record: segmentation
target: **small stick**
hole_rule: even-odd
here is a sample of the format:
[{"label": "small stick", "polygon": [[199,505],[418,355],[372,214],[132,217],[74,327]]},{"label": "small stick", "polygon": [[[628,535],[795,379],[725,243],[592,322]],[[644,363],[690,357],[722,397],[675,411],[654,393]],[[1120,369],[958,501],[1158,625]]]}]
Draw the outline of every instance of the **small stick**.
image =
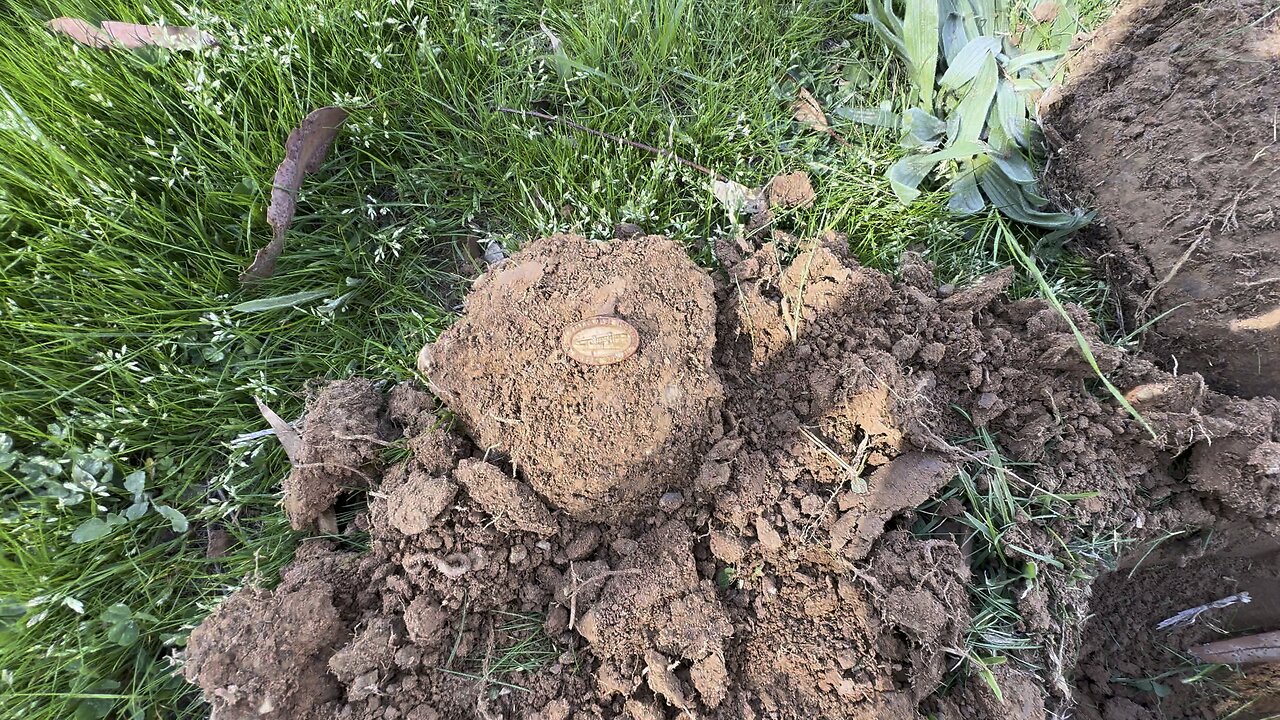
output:
[{"label": "small stick", "polygon": [[300,463],[292,466],[297,469],[314,468],[325,468],[336,467],[354,473],[373,485],[379,484],[369,475],[356,468],[334,462],[322,461],[323,462],[305,463]]},{"label": "small stick", "polygon": [[1155,628],[1159,630],[1163,630],[1193,624],[1204,613],[1210,610],[1224,608],[1239,603],[1248,604],[1253,600],[1248,592],[1242,592],[1202,605],[1184,610],[1162,621]]},{"label": "small stick", "polygon": [[1273,662],[1280,662],[1280,631],[1276,631],[1198,645],[1190,648],[1190,652],[1202,662],[1226,664],[1243,664]]},{"label": "small stick", "polygon": [[570,606],[569,629],[575,629],[576,621],[576,599],[579,591],[596,581],[617,575],[638,574],[642,571],[638,569],[614,570],[606,571],[580,582],[576,570],[571,561],[570,572],[573,586],[569,594]]},{"label": "small stick", "polygon": [[591,128],[565,118],[536,111],[529,111],[500,107],[498,112],[540,119],[545,121],[560,124],[584,132],[588,134],[665,157],[708,175],[717,180],[728,181],[727,177],[707,167],[685,159],[671,151],[642,143]]},{"label": "small stick", "polygon": [[373,435],[362,434],[358,435],[335,435],[336,439],[348,441],[358,440],[367,442],[384,447],[391,447],[395,446],[395,442],[389,442]]}]

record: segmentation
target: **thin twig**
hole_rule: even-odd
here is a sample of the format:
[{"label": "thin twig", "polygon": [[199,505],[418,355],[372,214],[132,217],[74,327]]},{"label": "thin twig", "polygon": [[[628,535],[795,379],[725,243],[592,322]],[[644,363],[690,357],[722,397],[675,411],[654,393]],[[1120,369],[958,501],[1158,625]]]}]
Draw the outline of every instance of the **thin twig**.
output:
[{"label": "thin twig", "polygon": [[535,111],[531,111],[500,107],[497,112],[529,117],[563,125],[607,140],[662,156],[672,160],[722,181],[728,181],[727,177],[707,167],[684,158],[671,151],[642,143],[591,128],[571,120],[558,116]]},{"label": "thin twig", "polygon": [[322,461],[323,462],[305,463],[297,464],[293,466],[295,469],[318,468],[339,468],[354,473],[373,485],[378,484],[370,475],[356,468],[334,462]]},{"label": "thin twig", "polygon": [[569,594],[570,606],[570,614],[568,627],[570,630],[575,629],[576,621],[576,599],[579,592],[594,582],[618,575],[638,574],[642,571],[638,569],[614,570],[606,571],[585,580],[580,581],[575,567],[571,561],[570,566],[570,572],[572,587]]},{"label": "thin twig", "polygon": [[1154,301],[1156,294],[1168,284],[1178,273],[1191,256],[1204,241],[1208,239],[1211,222],[1202,227],[1200,236],[1195,239],[1165,277],[1156,283],[1146,294],[1135,315],[1136,322],[1142,322],[1145,318],[1146,313]]},{"label": "thin twig", "polygon": [[395,442],[389,442],[373,435],[361,434],[355,435],[335,435],[336,439],[348,441],[352,441],[356,440],[369,442],[384,447],[391,447],[395,446]]}]

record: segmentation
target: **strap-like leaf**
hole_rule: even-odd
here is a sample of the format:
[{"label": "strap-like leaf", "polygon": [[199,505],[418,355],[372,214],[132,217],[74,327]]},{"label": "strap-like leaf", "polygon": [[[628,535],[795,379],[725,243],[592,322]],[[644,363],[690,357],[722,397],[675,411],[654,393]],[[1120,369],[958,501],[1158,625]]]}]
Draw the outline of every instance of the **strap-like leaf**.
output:
[{"label": "strap-like leaf", "polygon": [[262,312],[286,308],[290,308],[316,300],[329,297],[334,293],[330,291],[304,291],[294,293],[248,301],[232,306],[232,310],[245,313]]},{"label": "strap-like leaf", "polygon": [[1078,211],[1073,213],[1044,212],[1036,210],[1029,204],[1022,187],[1006,176],[998,164],[992,162],[979,166],[977,172],[978,181],[981,188],[991,202],[1001,213],[1014,220],[1023,223],[1053,230],[1069,231],[1078,229],[1088,224],[1093,219],[1093,213],[1082,213]]},{"label": "strap-like leaf", "polygon": [[[1010,82],[1002,79],[998,84],[996,99],[996,114],[1001,128],[1005,136],[1020,148],[1029,150],[1030,142],[1029,111],[1025,98],[1018,94]],[[1005,149],[997,147],[998,152]],[[992,141],[993,146],[997,145]]]},{"label": "strap-like leaf", "polygon": [[897,161],[889,168],[887,175],[893,191],[901,203],[910,204],[921,194],[917,187],[939,162],[966,158],[985,153],[988,149],[983,144],[975,142],[968,142],[957,144],[942,150],[924,155],[909,155]]},{"label": "strap-like leaf", "polygon": [[977,157],[972,159],[959,161],[960,170],[950,187],[952,195],[948,203],[948,209],[958,214],[969,215],[980,212],[985,206],[985,202],[980,191],[977,181],[975,164],[986,160],[982,157]]},{"label": "strap-like leaf", "polygon": [[[960,14],[954,11],[943,12],[941,26],[941,36],[944,59],[949,67],[955,60],[961,50],[967,45],[971,38]],[[942,4],[952,4],[947,0],[942,0]]]},{"label": "strap-like leaf", "polygon": [[1017,151],[1010,153],[992,153],[991,158],[1000,168],[1006,177],[1020,185],[1024,185],[1035,182],[1034,170],[1026,157]]},{"label": "strap-like leaf", "polygon": [[935,148],[940,145],[946,132],[946,123],[928,112],[920,108],[909,108],[905,114],[904,119],[904,128],[905,132],[901,142],[905,147],[912,148],[928,147]]},{"label": "strap-like leaf", "polygon": [[1025,68],[1038,64],[1048,62],[1055,61],[1062,57],[1062,53],[1057,51],[1046,50],[1030,52],[1015,56],[1005,63],[1005,71],[1010,74],[1015,74]]},{"label": "strap-like leaf", "polygon": [[939,10],[936,0],[917,0],[907,3],[903,25],[903,39],[908,55],[908,62],[913,85],[920,98],[920,104],[927,108],[932,108],[940,43],[939,36],[940,31]]},{"label": "strap-like leaf", "polygon": [[899,128],[902,123],[898,115],[887,107],[873,108],[863,108],[844,107],[833,110],[833,115],[862,124],[893,129]]},{"label": "strap-like leaf", "polygon": [[999,77],[997,62],[994,55],[987,55],[981,67],[971,83],[964,97],[948,119],[948,127],[949,143],[954,144],[960,142],[976,142],[981,139],[994,98]]},{"label": "strap-like leaf", "polygon": [[997,38],[990,36],[980,36],[969,41],[949,64],[939,83],[940,87],[944,90],[957,90],[975,78],[982,69],[987,60],[999,51],[1000,43]]}]

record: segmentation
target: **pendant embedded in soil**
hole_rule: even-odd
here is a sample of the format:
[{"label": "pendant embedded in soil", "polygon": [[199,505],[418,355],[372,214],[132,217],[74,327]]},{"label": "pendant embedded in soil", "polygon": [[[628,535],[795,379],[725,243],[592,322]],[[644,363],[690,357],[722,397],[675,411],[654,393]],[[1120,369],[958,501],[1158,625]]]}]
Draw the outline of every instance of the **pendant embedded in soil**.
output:
[{"label": "pendant embedded in soil", "polygon": [[639,348],[639,335],[635,328],[625,321],[615,317],[599,316],[580,321],[566,327],[561,336],[562,348],[567,355],[579,363],[591,366],[611,365],[630,358]]}]

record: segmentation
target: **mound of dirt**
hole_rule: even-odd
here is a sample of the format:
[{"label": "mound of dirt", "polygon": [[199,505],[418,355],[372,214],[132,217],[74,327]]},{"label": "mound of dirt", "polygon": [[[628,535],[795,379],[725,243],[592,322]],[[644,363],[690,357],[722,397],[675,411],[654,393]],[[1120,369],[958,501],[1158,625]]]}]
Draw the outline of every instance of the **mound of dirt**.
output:
[{"label": "mound of dirt", "polygon": [[[540,718],[877,718],[1027,718],[1066,713],[1073,701],[1069,684],[1089,607],[1093,532],[1160,533],[1183,527],[1263,527],[1276,519],[1273,446],[1280,437],[1274,400],[1233,400],[1101,343],[1080,312],[1072,311],[1101,365],[1142,404],[1154,438],[1098,389],[1069,323],[1043,301],[1001,301],[1013,274],[1000,272],[960,292],[937,288],[928,265],[909,257],[899,282],[852,262],[843,239],[832,235],[789,248],[770,242],[750,249],[714,284],[674,244],[652,236],[604,245],[564,236],[538,242],[480,278],[460,323],[424,352],[423,372],[461,423],[443,426],[429,397],[408,385],[368,402],[383,437],[402,435],[413,456],[385,470],[364,514],[346,532],[368,531],[368,548],[359,554],[308,541],[276,590],[241,590],[192,635],[183,672],[204,691],[219,718]],[[1004,601],[1018,606],[1031,647],[980,679],[943,686],[975,632],[975,551],[955,482],[995,472],[1054,512],[1013,518],[999,531],[1010,561],[1042,568],[1012,581]],[[611,366],[578,366],[557,347],[564,326],[597,315],[622,317],[641,333],[640,352]],[[1005,457],[964,441],[976,430],[1000,441]],[[936,501],[934,524],[925,532],[918,506]]]},{"label": "mound of dirt", "polygon": [[1056,185],[1083,206],[1097,208],[1103,222],[1100,253],[1113,265],[1111,282],[1127,291],[1123,299],[1131,330],[1160,317],[1147,339],[1152,352],[1163,364],[1201,373],[1220,390],[1248,396],[1275,394],[1280,382],[1280,202],[1275,191],[1280,154],[1276,131],[1280,102],[1280,20],[1271,1],[1240,0],[1206,3],[1189,0],[1134,0],[1123,4],[1073,64],[1071,80],[1047,113],[1046,126],[1062,147],[1053,163]]},{"label": "mound of dirt", "polygon": [[[515,464],[533,487],[554,505],[578,517],[610,518],[654,503],[662,491],[682,482],[718,428],[723,391],[710,360],[715,341],[715,307],[710,279],[668,240],[656,236],[610,245],[594,243],[577,236],[556,236],[533,244],[478,281],[466,299],[464,317],[422,353],[419,366],[431,389],[457,413],[475,442]],[[561,333],[570,324],[596,317],[619,317],[637,330],[641,339],[636,354],[624,362],[602,367],[585,366],[566,356],[561,347]]]}]

